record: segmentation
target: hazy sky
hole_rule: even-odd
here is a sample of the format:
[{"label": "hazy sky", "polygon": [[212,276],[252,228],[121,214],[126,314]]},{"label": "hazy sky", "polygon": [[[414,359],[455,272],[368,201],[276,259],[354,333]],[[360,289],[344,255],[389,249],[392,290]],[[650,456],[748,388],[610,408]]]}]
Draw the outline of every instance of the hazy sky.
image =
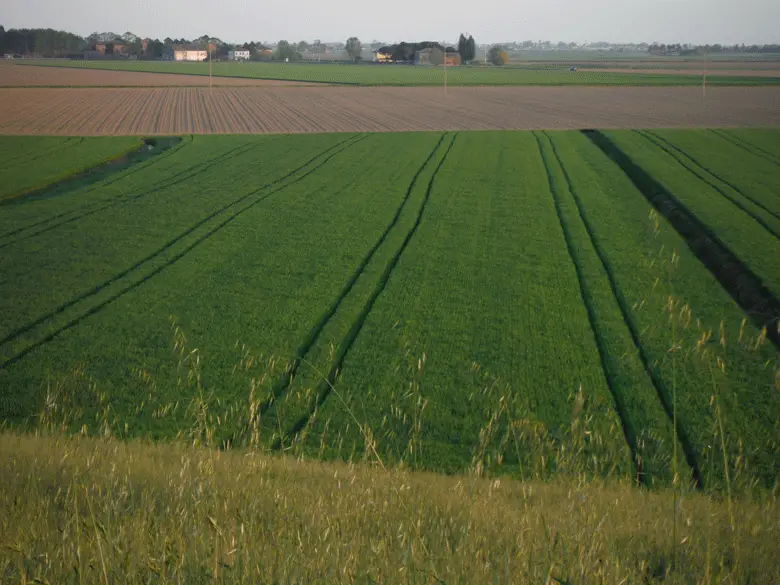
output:
[{"label": "hazy sky", "polygon": [[473,34],[478,43],[523,40],[641,42],[742,43],[780,43],[780,0],[538,0],[526,3],[515,0],[501,0],[487,4],[466,0],[408,2],[351,0],[292,0],[267,3],[253,0],[1,0],[0,21],[6,28],[45,27],[68,30],[83,35],[96,31],[110,31],[121,34],[127,31],[150,37],[195,38],[205,33],[230,42],[253,40],[307,40],[340,41],[354,34],[367,42],[374,39],[385,41],[439,39],[453,41],[461,31]]}]

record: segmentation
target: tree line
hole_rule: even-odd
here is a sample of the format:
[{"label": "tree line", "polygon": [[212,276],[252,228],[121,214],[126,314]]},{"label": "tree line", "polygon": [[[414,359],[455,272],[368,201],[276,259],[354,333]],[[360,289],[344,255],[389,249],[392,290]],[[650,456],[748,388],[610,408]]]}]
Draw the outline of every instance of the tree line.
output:
[{"label": "tree line", "polygon": [[[140,58],[161,59],[174,45],[193,44],[205,47],[211,43],[215,49],[212,56],[218,59],[227,57],[229,51],[236,49],[249,50],[251,60],[299,61],[306,55],[314,57],[321,56],[328,50],[329,46],[316,39],[313,43],[302,41],[296,43],[285,40],[279,41],[274,49],[254,41],[236,44],[223,42],[219,39],[205,35],[192,40],[183,38],[143,39],[129,32],[121,36],[114,33],[94,33],[84,38],[69,32],[50,29],[6,29],[0,24],[0,54],[17,54],[50,57],[74,56],[100,43],[106,45],[106,52],[111,53],[116,45],[123,44],[122,55]],[[743,44],[725,45],[720,44],[702,45],[657,42],[650,44],[642,43],[630,46],[635,50],[644,50],[656,54],[698,55],[715,53],[780,54],[780,44],[748,45]],[[473,62],[476,57],[476,44],[473,37],[460,34],[457,47],[445,47],[438,42],[400,43],[388,46],[378,42],[371,43],[370,48],[391,53],[393,61],[412,62],[417,51],[430,48],[439,54],[458,52],[463,63]],[[553,43],[549,41],[526,41],[507,45],[515,49],[547,49],[570,50],[581,47],[575,43]],[[361,61],[363,43],[354,35],[337,47],[352,61]],[[487,58],[492,64],[501,65],[506,61],[506,49],[496,44],[488,53]],[[587,44],[587,48],[593,49],[612,50],[616,47],[625,47],[604,42]]]},{"label": "tree line", "polygon": [[7,30],[0,24],[0,54],[31,54],[35,53],[53,56],[61,56],[84,51],[85,39],[71,33],[49,29],[11,29]]},{"label": "tree line", "polygon": [[737,44],[731,45],[713,44],[697,45],[674,43],[665,44],[661,43],[654,43],[648,46],[648,52],[653,53],[657,53],[687,55],[701,55],[707,53],[740,53],[773,54],[780,53],[780,45],[776,44],[754,45]]}]

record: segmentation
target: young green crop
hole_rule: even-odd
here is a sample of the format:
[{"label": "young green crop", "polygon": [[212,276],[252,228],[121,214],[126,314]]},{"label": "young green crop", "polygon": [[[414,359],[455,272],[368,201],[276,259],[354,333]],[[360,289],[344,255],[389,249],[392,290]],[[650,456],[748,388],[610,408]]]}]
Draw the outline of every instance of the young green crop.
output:
[{"label": "young green crop", "polygon": [[757,275],[776,298],[780,297],[780,263],[775,259],[780,258],[780,224],[774,217],[767,217],[771,230],[761,223],[745,208],[728,199],[710,183],[698,176],[687,166],[665,150],[651,139],[637,132],[619,131],[607,131],[606,135],[636,164],[650,174],[696,216],[707,229],[718,238],[751,270]]},{"label": "young green crop", "polygon": [[[726,131],[698,130],[645,130],[644,134],[706,181],[719,190],[754,217],[766,224],[768,229],[780,235],[780,199],[777,192],[777,182],[780,171],[780,160],[774,162],[760,152],[754,154],[740,146],[741,141],[729,142]],[[761,134],[747,131],[742,135],[756,140]]]},{"label": "young green crop", "polygon": [[749,129],[710,130],[711,132],[732,143],[757,155],[780,165],[780,144],[778,143],[777,130],[771,129],[750,128]]},{"label": "young green crop", "polygon": [[[233,137],[197,138],[169,156],[164,165],[153,163],[143,172],[131,174],[103,188],[93,186],[65,197],[34,201],[25,206],[12,206],[3,211],[3,226],[19,225],[17,214],[30,221],[30,207],[37,210],[39,221],[0,240],[3,253],[0,262],[8,279],[0,284],[3,292],[0,307],[2,325],[1,361],[18,360],[35,368],[36,358],[23,360],[21,354],[41,344],[44,348],[50,337],[68,331],[76,320],[99,320],[100,313],[89,318],[90,313],[113,303],[112,297],[134,289],[160,271],[227,218],[271,189],[267,186],[344,143],[359,138],[352,135],[315,135],[295,141],[283,141],[274,148],[264,148],[274,137]],[[25,411],[21,404],[39,404],[42,369],[27,386],[15,378],[13,395],[4,397],[10,408],[6,415]],[[142,338],[103,363],[109,368],[123,364],[113,375],[126,377],[125,368],[135,365],[137,355],[148,355],[152,345]],[[79,364],[90,353],[75,345],[65,344],[76,352],[74,357],[55,351],[50,354],[58,365],[47,369],[59,374]],[[153,323],[142,303],[130,313],[158,330],[158,335],[166,336],[168,313]],[[179,290],[179,281],[168,281],[171,292]],[[109,352],[118,349],[107,338],[104,343]],[[4,365],[1,376],[9,375],[10,365]],[[96,335],[90,327],[86,328],[87,339]],[[118,397],[133,405],[133,397]],[[97,358],[91,365],[99,371]]]},{"label": "young green crop", "polygon": [[[770,485],[777,476],[777,422],[780,411],[773,384],[772,364],[777,364],[778,354],[771,344],[758,342],[762,335],[747,320],[746,316],[689,249],[686,243],[662,217],[651,218],[653,209],[622,171],[579,132],[550,132],[550,136],[574,182],[589,228],[603,255],[618,292],[630,309],[630,321],[668,398],[676,387],[679,430],[694,452],[705,486],[717,484],[722,480],[722,465],[714,451],[712,370],[728,405],[728,443],[733,462],[738,460],[741,450],[751,453],[751,465]],[[716,369],[717,356],[726,361],[727,375]],[[699,342],[708,331],[714,334],[702,347]],[[721,322],[725,347],[721,345]]]},{"label": "young green crop", "polygon": [[[654,235],[650,206],[623,172],[581,133],[437,133],[186,137],[167,151],[88,184],[66,184],[55,196],[33,198],[0,208],[0,419],[19,423],[44,411],[46,418],[68,410],[68,428],[115,428],[128,435],[170,437],[186,433],[212,444],[235,441],[326,457],[375,456],[436,470],[492,469],[521,474],[527,464],[577,467],[582,472],[636,477],[636,465],[660,483],[670,478],[668,461],[675,442],[670,412],[677,413],[679,448],[700,471],[705,486],[717,485],[723,465],[716,451],[715,406],[724,408],[729,466],[737,470],[746,461],[767,484],[777,479],[778,410],[775,371],[777,356],[675,231],[660,219]],[[735,205],[700,177],[706,177],[730,196],[770,203],[768,162],[755,164],[762,174],[749,180],[685,134],[634,135],[660,181],[705,190],[710,201]],[[547,450],[573,443],[577,457],[549,459]],[[761,241],[755,233],[743,231],[745,255]],[[687,154],[664,152],[662,136]],[[728,227],[743,230],[740,215]],[[725,348],[718,342],[723,320]]]},{"label": "young green crop", "polygon": [[75,175],[133,151],[139,150],[144,144],[140,139],[132,137],[90,137],[86,138],[64,137],[0,137],[0,202],[13,198],[46,186],[52,183]]},{"label": "young green crop", "polygon": [[[587,307],[604,368],[629,442],[633,450],[640,480],[650,484],[655,480],[671,480],[673,471],[672,459],[675,445],[682,457],[686,444],[680,445],[671,418],[664,409],[666,399],[665,390],[653,371],[652,363],[638,338],[638,331],[631,319],[631,307],[618,288],[604,252],[591,226],[580,193],[592,188],[592,178],[575,166],[570,169],[570,158],[578,156],[570,143],[556,133],[538,133],[537,138],[548,171],[560,218],[581,283],[583,299]],[[681,462],[678,475],[685,481],[700,481],[696,459],[691,457],[691,468]]]},{"label": "young green crop", "polygon": [[[36,61],[35,66],[58,66],[128,71],[198,75],[209,75],[230,77],[357,85],[425,86],[440,85],[444,82],[443,68],[422,66],[289,63],[212,63],[198,63],[134,61],[52,61]],[[466,67],[447,67],[447,82],[451,85],[570,85],[701,86],[701,76],[697,73],[691,75],[580,71],[514,68],[510,67]],[[780,78],[712,75],[707,78],[708,85],[778,85]]]},{"label": "young green crop", "polygon": [[[539,423],[553,434],[567,432],[578,400],[594,404],[594,425],[607,442],[593,451],[626,473],[630,467],[628,451],[613,407],[577,283],[534,138],[528,133],[461,133],[433,181],[427,206],[420,206],[420,224],[383,289],[344,362],[344,370],[335,391],[318,413],[312,439],[315,446],[328,424],[330,447],[338,451],[338,430],[347,444],[363,450],[364,440],[356,421],[372,431],[386,454],[398,459],[411,449],[420,451],[417,459],[427,466],[454,471],[476,456],[474,448],[482,441],[493,462],[516,469],[526,454],[511,433]],[[403,429],[411,419],[421,426],[420,442]],[[474,157],[477,152],[489,153],[489,158]]]},{"label": "young green crop", "polygon": [[[273,351],[284,361],[290,360],[297,345],[335,297],[394,211],[415,168],[440,137],[434,134],[403,135],[390,134],[367,137],[351,135],[314,135],[307,137],[223,137],[221,152],[209,136],[177,151],[184,168],[154,193],[151,186],[134,192],[146,195],[81,219],[76,223],[93,236],[76,253],[70,248],[68,260],[52,276],[64,285],[53,294],[35,293],[32,280],[24,277],[21,251],[42,245],[47,238],[77,237],[65,224],[47,233],[16,242],[7,257],[9,270],[19,274],[7,312],[15,305],[25,309],[28,320],[53,312],[51,318],[4,345],[4,359],[11,359],[56,330],[85,315],[80,322],[4,368],[2,375],[29,389],[40,376],[39,361],[75,364],[85,359],[91,363],[88,371],[109,390],[118,389],[116,407],[122,412],[134,412],[145,391],[139,380],[128,379],[127,369],[134,366],[156,372],[158,384],[176,383],[176,371],[156,367],[163,362],[172,365],[169,337],[169,315],[175,315],[196,344],[209,370],[203,382],[216,399],[247,399],[248,380],[230,375],[241,351],[235,348],[237,340],[267,355]],[[82,300],[58,313],[56,304],[93,291]],[[182,390],[155,397],[157,405],[177,401]],[[375,152],[399,152],[406,151],[390,165]],[[58,252],[54,249],[43,252],[39,261],[53,264]],[[40,403],[40,391],[27,395],[27,404]],[[146,413],[139,417],[134,432],[143,432]],[[288,174],[288,178],[269,189],[262,186]],[[233,152],[215,165],[217,157]],[[20,290],[31,291],[23,299]]]}]

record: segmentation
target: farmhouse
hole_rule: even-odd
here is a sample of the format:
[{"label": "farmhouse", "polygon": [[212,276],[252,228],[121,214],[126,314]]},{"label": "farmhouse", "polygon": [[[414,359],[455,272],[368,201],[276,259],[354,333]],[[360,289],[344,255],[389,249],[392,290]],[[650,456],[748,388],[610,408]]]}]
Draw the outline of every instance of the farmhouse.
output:
[{"label": "farmhouse", "polygon": [[106,43],[95,43],[93,51],[96,53],[103,56],[108,54],[123,55],[127,55],[127,47],[124,43],[118,42],[108,42]]},{"label": "farmhouse", "polygon": [[228,52],[228,56],[229,60],[248,60],[250,57],[250,51],[242,49],[236,49]]},{"label": "farmhouse", "polygon": [[190,45],[173,45],[173,60],[178,61],[205,61],[208,57],[207,50],[197,45],[188,44]]},{"label": "farmhouse", "polygon": [[[431,57],[435,48],[426,48],[415,52],[415,65],[430,65],[434,64]],[[447,66],[457,66],[461,65],[461,58],[459,54],[448,50],[445,59]]]},{"label": "farmhouse", "polygon": [[446,64],[449,66],[456,66],[461,64],[460,56],[453,47],[445,47],[437,42],[425,41],[413,43],[403,42],[388,46],[384,46],[379,48],[373,52],[375,62],[382,63],[414,63],[420,65],[429,65],[433,64],[431,58],[434,48],[446,53]]},{"label": "farmhouse", "polygon": [[392,47],[385,46],[373,51],[373,53],[375,62],[384,63],[390,63],[393,61],[392,56]]}]

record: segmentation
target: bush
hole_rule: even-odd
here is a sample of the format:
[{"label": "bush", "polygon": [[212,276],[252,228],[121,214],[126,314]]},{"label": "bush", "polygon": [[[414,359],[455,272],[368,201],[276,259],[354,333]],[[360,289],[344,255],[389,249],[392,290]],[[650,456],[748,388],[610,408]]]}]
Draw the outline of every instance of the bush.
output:
[{"label": "bush", "polygon": [[509,64],[509,55],[501,46],[496,46],[491,48],[488,54],[488,60],[494,65],[499,66],[503,66]]}]

